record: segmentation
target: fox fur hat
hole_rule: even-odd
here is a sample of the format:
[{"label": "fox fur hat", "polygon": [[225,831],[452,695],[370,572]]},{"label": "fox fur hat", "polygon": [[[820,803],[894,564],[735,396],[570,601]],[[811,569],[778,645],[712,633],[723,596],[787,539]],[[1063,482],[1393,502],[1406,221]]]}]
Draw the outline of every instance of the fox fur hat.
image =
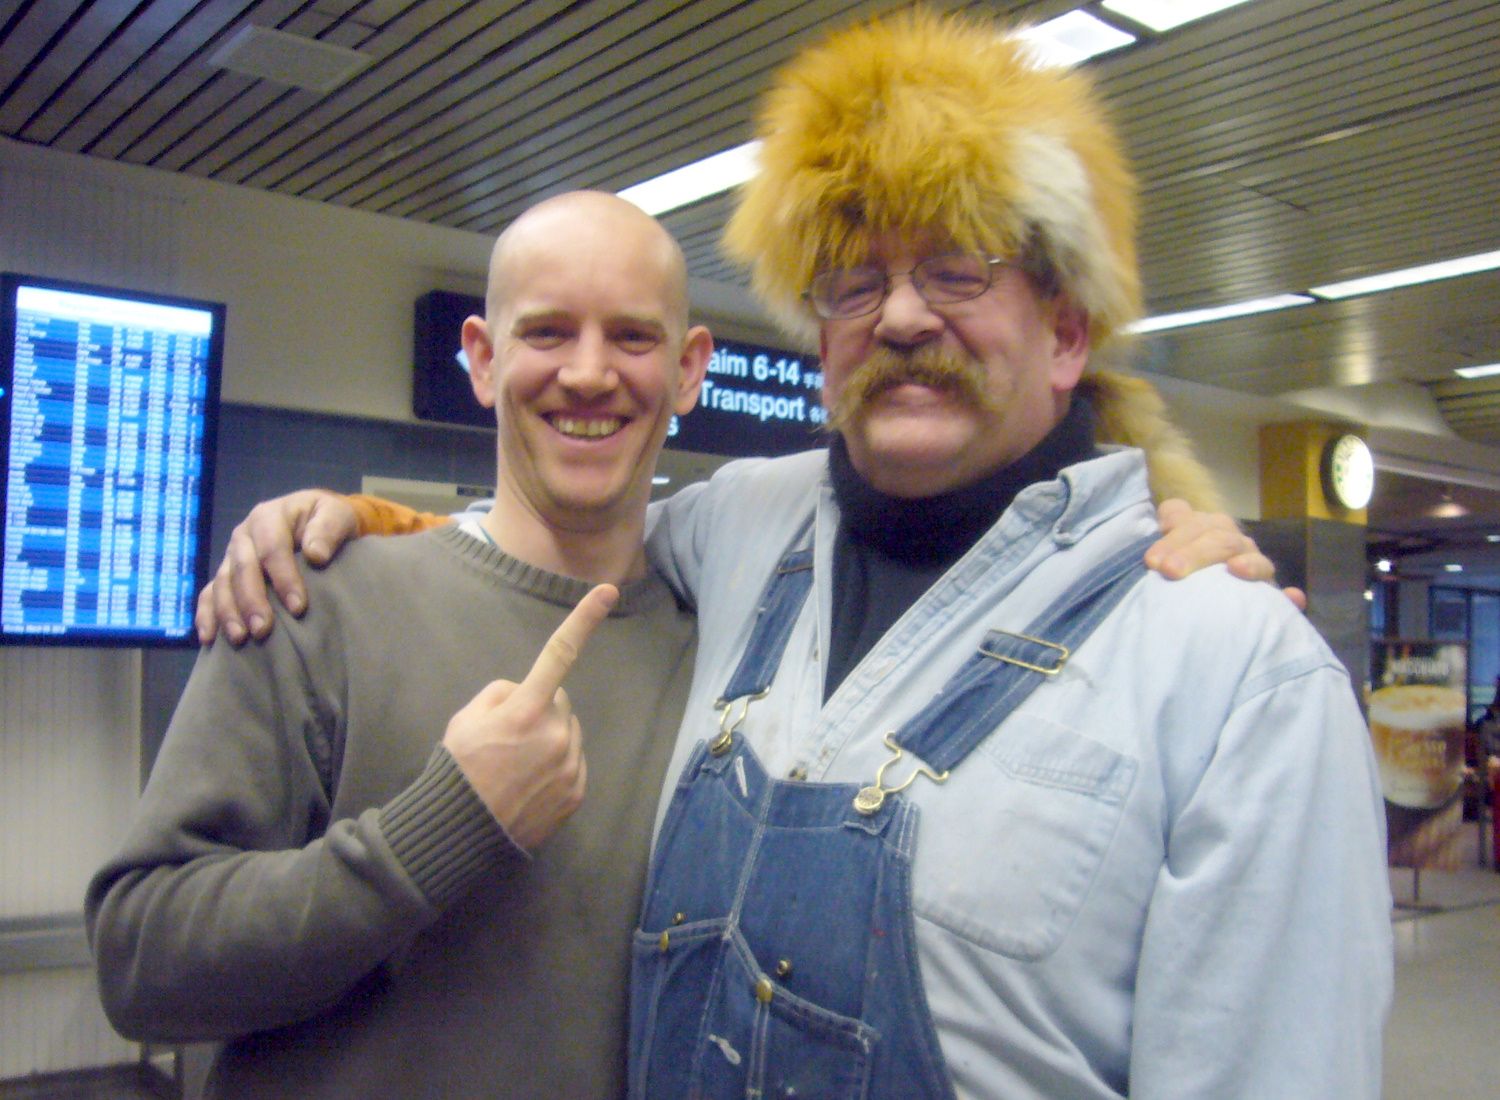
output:
[{"label": "fox fur hat", "polygon": [[988,23],[917,9],[843,30],[800,54],[778,74],[763,103],[758,125],[759,173],[743,187],[724,239],[730,257],[750,265],[754,290],[790,332],[806,340],[816,332],[817,319],[801,296],[818,270],[863,262],[873,238],[888,232],[930,232],[952,247],[1021,260],[1028,271],[1049,277],[1090,314],[1092,348],[1103,347],[1141,312],[1135,242],[1135,181],[1089,80],[1080,73],[1040,67],[1025,44]]},{"label": "fox fur hat", "polygon": [[751,266],[753,288],[791,334],[815,347],[818,319],[802,296],[818,270],[865,262],[874,238],[889,232],[933,234],[942,244],[1017,260],[1043,287],[1064,291],[1090,315],[1091,365],[1076,392],[1095,408],[1100,439],[1144,450],[1154,498],[1183,497],[1198,509],[1222,508],[1214,483],[1148,381],[1098,368],[1142,309],[1136,250],[1136,183],[1091,82],[1082,73],[1041,67],[1025,44],[989,23],[918,9],[846,29],[800,54],[780,72],[764,100],[758,124],[760,172],[742,188],[723,242],[730,257]]}]

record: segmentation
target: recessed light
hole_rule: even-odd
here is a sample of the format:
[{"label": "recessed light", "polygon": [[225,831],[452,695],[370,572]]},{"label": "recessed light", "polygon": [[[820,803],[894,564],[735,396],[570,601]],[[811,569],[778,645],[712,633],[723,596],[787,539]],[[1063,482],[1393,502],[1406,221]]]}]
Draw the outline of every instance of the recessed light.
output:
[{"label": "recessed light", "polygon": [[1451,492],[1443,491],[1439,502],[1428,509],[1426,514],[1434,518],[1460,518],[1469,514],[1469,509],[1459,502],[1455,500]]},{"label": "recessed light", "polygon": [[1158,32],[1162,32],[1246,2],[1248,0],[1103,0],[1102,7]]},{"label": "recessed light", "polygon": [[655,216],[731,189],[755,175],[760,142],[752,141],[707,157],[624,189],[617,195]]},{"label": "recessed light", "polygon": [[1038,64],[1049,67],[1067,67],[1077,65],[1088,59],[1129,45],[1137,40],[1134,36],[1081,10],[1074,10],[1051,20],[1017,31],[1014,36],[1028,44]]},{"label": "recessed light", "polygon": [[1475,379],[1500,374],[1500,363],[1468,367],[1455,368],[1453,372],[1466,379]]},{"label": "recessed light", "polygon": [[1390,272],[1382,274],[1311,288],[1309,293],[1319,298],[1334,300],[1450,278],[1500,268],[1500,250]]},{"label": "recessed light", "polygon": [[1315,300],[1305,295],[1295,294],[1285,294],[1208,308],[1145,318],[1128,326],[1127,331],[1140,334],[1206,323],[1215,321],[1311,304]]},{"label": "recessed light", "polygon": [[1463,568],[1462,564],[1454,563],[1448,563],[1443,566],[1444,571],[1450,573],[1458,573],[1463,572]]}]

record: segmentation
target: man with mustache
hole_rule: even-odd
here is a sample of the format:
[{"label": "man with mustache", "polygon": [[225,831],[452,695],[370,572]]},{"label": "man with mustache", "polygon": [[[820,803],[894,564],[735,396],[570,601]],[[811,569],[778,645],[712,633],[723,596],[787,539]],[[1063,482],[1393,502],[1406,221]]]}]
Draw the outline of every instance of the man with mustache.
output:
[{"label": "man with mustache", "polygon": [[1141,452],[1098,447],[1086,390],[1120,385],[1095,369],[1139,311],[1132,176],[1085,77],[1041,68],[992,25],[917,12],[845,31],[803,52],[776,77],[760,113],[760,172],[740,193],[725,242],[788,331],[817,338],[835,435],[827,452],[732,465],[668,502],[649,539],[670,580],[695,599],[701,628],[694,684],[672,762],[634,954],[630,1092],[635,1098],[815,1096],[1101,1100],[1120,1097],[1309,1100],[1377,1097],[1393,967],[1381,801],[1371,750],[1344,668],[1285,599],[1211,569],[1174,584],[1139,568],[1154,527]]}]

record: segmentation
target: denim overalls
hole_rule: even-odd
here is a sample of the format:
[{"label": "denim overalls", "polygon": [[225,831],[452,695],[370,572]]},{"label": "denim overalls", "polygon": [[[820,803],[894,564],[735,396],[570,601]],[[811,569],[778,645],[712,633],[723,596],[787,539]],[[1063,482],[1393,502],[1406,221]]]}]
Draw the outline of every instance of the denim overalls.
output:
[{"label": "denim overalls", "polygon": [[918,808],[898,793],[915,780],[939,782],[1066,660],[1141,576],[1146,539],[1121,551],[1080,579],[1069,595],[1019,633],[995,630],[924,708],[884,740],[892,755],[867,786],[771,779],[744,738],[735,736],[756,700],[767,693],[813,579],[811,549],[796,549],[781,561],[764,594],[746,650],[721,697],[719,737],[698,744],[681,773],[658,838],[633,952],[630,1095],[637,1100],[691,1098],[862,1098],[896,1100],[954,1097],[918,971],[910,885]]}]

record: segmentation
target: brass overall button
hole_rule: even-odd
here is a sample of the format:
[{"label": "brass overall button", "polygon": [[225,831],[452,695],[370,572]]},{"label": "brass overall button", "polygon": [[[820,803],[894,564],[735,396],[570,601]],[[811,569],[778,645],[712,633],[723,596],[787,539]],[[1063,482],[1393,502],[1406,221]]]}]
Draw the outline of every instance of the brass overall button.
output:
[{"label": "brass overall button", "polygon": [[772,1001],[774,988],[770,979],[765,976],[761,976],[757,981],[755,985],[755,994],[757,1001],[763,1004],[768,1004]]},{"label": "brass overall button", "polygon": [[660,936],[658,945],[661,952],[665,953],[669,948],[669,933],[664,929]]},{"label": "brass overall button", "polygon": [[792,965],[789,959],[783,958],[778,961],[775,970],[777,977],[783,979],[787,978],[792,973]]}]

